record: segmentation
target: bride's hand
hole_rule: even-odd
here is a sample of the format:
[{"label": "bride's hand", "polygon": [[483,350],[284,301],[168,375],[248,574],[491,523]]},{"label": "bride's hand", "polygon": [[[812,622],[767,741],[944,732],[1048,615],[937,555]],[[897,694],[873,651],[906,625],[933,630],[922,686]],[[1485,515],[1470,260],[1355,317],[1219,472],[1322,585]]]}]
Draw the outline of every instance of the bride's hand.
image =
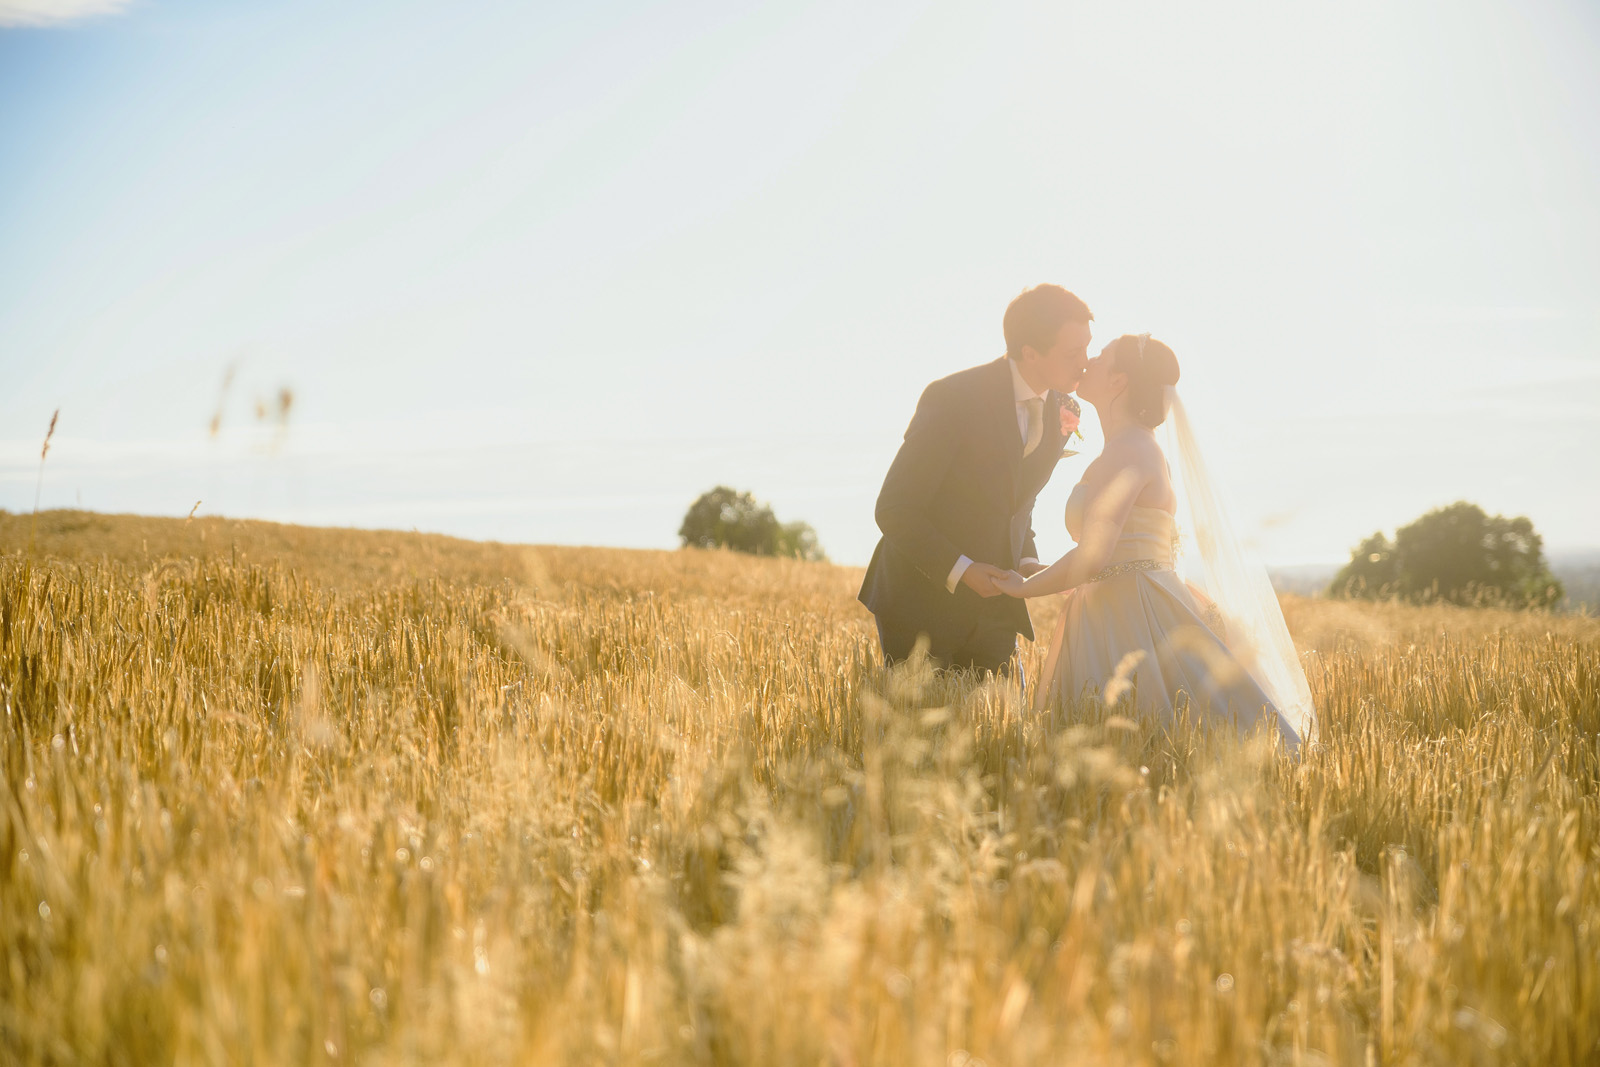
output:
[{"label": "bride's hand", "polygon": [[1025,578],[1015,571],[1008,571],[1004,576],[994,580],[995,587],[1004,594],[1016,598],[1023,598]]}]

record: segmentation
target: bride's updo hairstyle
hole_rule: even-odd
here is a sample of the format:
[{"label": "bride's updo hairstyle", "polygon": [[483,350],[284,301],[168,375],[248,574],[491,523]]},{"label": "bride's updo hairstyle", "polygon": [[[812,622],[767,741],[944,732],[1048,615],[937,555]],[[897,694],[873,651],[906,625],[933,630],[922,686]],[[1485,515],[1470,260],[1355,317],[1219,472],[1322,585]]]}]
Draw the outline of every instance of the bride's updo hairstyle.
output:
[{"label": "bride's updo hairstyle", "polygon": [[1128,396],[1132,415],[1141,424],[1152,429],[1161,425],[1167,416],[1166,387],[1177,385],[1180,373],[1176,355],[1169,346],[1146,335],[1123,335],[1111,343],[1112,365],[1115,372],[1127,374],[1128,380]]}]

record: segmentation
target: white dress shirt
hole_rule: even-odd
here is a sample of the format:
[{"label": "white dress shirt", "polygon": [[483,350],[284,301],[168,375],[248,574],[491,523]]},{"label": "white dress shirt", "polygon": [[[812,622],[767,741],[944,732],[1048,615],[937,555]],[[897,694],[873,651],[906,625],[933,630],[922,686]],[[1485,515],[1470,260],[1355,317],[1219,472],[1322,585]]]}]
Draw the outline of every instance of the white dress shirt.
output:
[{"label": "white dress shirt", "polygon": [[[1016,361],[1008,359],[1008,365],[1011,372],[1019,434],[1025,448],[1028,438],[1028,401],[1035,399],[1047,399],[1044,394],[1038,393],[1028,384],[1020,373]],[[953,594],[960,582],[961,577],[974,561],[963,555],[958,558],[947,579],[946,589]],[[1019,565],[1040,562],[1032,556],[1019,560]]]}]

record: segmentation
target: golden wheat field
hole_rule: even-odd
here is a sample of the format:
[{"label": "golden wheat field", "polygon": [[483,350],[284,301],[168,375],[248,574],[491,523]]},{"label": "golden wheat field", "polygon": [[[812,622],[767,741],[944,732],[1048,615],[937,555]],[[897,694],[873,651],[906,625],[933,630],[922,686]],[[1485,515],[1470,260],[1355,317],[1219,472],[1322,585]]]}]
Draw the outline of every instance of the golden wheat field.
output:
[{"label": "golden wheat field", "polygon": [[0,516],[0,944],[0,1061],[30,1064],[865,1064],[1596,1063],[1600,1042],[1600,621],[1553,616],[1296,600],[1285,603],[1323,720],[1323,743],[1300,761],[1184,727],[1168,734],[1090,703],[1034,715],[1015,684],[882,671],[852,569],[707,553],[508,547],[425,536],[51,512]]}]

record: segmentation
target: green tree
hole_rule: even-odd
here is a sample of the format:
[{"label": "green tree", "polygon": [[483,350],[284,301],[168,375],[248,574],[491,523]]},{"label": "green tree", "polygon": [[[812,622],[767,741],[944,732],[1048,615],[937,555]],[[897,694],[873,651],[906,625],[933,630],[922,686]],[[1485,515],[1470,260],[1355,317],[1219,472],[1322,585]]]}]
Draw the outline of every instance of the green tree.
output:
[{"label": "green tree", "polygon": [[1462,501],[1436,510],[1397,530],[1392,543],[1381,531],[1366,539],[1353,551],[1351,561],[1340,571],[1329,588],[1330,596],[1374,599],[1395,597],[1416,602],[1438,600],[1460,604],[1490,602],[1512,607],[1549,607],[1559,602],[1564,594],[1560,582],[1549,572],[1542,553],[1542,540],[1526,517],[1489,516],[1479,506]]},{"label": "green tree", "polygon": [[800,521],[795,521],[783,525],[780,530],[778,554],[808,561],[826,561],[827,558],[821,547],[815,530],[807,523]]},{"label": "green tree", "polygon": [[804,522],[779,523],[769,506],[759,502],[748,492],[739,492],[725,486],[719,486],[698,497],[688,510],[678,533],[683,546],[707,548],[726,547],[735,551],[764,556],[783,556],[816,561],[826,560],[813,529]]},{"label": "green tree", "polygon": [[1335,578],[1329,591],[1333,596],[1374,599],[1397,595],[1399,583],[1398,562],[1394,544],[1380,531],[1367,538],[1353,551],[1350,562],[1343,567]]}]

